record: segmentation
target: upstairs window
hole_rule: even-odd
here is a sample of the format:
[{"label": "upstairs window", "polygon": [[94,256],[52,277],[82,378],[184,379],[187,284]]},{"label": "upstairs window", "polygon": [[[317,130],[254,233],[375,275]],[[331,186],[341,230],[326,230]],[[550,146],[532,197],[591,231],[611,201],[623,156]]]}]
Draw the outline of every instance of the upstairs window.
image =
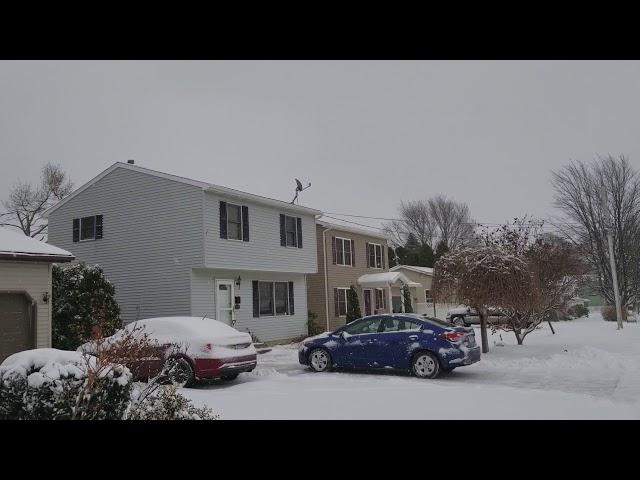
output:
[{"label": "upstairs window", "polygon": [[384,254],[383,249],[381,244],[368,243],[367,248],[368,268],[384,268]]},{"label": "upstairs window", "polygon": [[281,246],[302,248],[302,223],[300,217],[294,217],[282,214],[280,214],[280,242]]},{"label": "upstairs window", "polygon": [[339,265],[352,266],[354,265],[353,258],[353,240],[346,238],[337,237],[333,237],[333,263]]},{"label": "upstairs window", "polygon": [[96,216],[91,216],[73,219],[73,228],[72,232],[73,242],[97,240],[103,237],[103,215],[94,215]]},{"label": "upstairs window", "polygon": [[249,242],[249,216],[248,207],[220,201],[220,238],[238,240]]},{"label": "upstairs window", "polygon": [[242,219],[241,206],[231,204],[227,204],[227,238],[229,239],[242,240]]}]

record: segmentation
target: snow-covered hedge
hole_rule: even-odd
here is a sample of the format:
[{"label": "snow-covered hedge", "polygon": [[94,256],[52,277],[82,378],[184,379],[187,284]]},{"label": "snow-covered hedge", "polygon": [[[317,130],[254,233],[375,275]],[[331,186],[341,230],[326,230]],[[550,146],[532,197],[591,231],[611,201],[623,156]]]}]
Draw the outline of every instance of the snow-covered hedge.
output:
[{"label": "snow-covered hedge", "polygon": [[171,385],[159,385],[155,379],[146,384],[134,384],[129,370],[121,365],[98,365],[95,357],[84,353],[50,349],[36,349],[17,353],[7,358],[0,366],[0,419],[56,420],[81,419],[85,420],[120,419],[152,420],[193,419],[218,419],[210,409],[195,407]]},{"label": "snow-covered hedge", "polygon": [[92,379],[91,389],[86,388],[94,359],[78,353],[51,349],[42,349],[20,352],[7,358],[0,367],[0,419],[32,419],[36,420],[53,419],[120,419],[124,417],[130,402],[131,394],[131,374],[127,368],[117,365]]}]

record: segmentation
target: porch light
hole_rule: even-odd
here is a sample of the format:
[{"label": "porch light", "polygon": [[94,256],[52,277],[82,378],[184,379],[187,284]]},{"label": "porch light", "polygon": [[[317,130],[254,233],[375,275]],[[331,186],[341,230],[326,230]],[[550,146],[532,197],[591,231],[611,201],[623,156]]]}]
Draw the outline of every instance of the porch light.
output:
[{"label": "porch light", "polygon": [[48,292],[45,292],[42,297],[42,300],[44,304],[47,304],[49,300],[49,296]]},{"label": "porch light", "polygon": [[241,284],[241,279],[240,275],[236,278],[235,283],[235,285],[239,288]]}]

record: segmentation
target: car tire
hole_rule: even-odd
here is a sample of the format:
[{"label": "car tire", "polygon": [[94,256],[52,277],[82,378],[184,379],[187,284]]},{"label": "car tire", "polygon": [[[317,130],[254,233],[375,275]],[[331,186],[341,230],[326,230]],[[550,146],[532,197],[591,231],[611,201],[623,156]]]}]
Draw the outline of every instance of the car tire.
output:
[{"label": "car tire", "polygon": [[330,353],[324,348],[316,348],[309,353],[309,358],[308,362],[309,366],[313,371],[318,373],[323,372],[330,371],[332,366],[332,362]]},{"label": "car tire", "polygon": [[226,381],[231,381],[237,379],[239,375],[239,373],[234,373],[236,374],[231,374],[222,376],[221,379],[221,380]]},{"label": "car tire", "polygon": [[421,378],[432,379],[437,377],[441,370],[439,361],[437,356],[431,352],[427,351],[420,351],[414,355],[412,363],[412,372],[416,377]]},{"label": "car tire", "polygon": [[462,327],[467,326],[467,324],[465,321],[464,317],[460,316],[457,316],[452,319],[452,324]]},{"label": "car tire", "polygon": [[195,375],[190,363],[188,360],[182,357],[170,357],[165,363],[168,373],[168,383],[169,383],[177,387],[189,387],[193,385],[195,381]]}]

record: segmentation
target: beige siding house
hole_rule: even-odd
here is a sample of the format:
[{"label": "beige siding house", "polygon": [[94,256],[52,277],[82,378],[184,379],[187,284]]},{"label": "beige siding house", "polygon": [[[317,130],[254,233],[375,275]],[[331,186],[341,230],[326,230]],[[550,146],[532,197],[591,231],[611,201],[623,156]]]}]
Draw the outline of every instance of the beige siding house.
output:
[{"label": "beige siding house", "polygon": [[0,362],[12,354],[24,350],[51,347],[51,302],[52,294],[51,279],[52,263],[72,261],[74,257],[68,252],[26,236],[20,232],[0,227]]},{"label": "beige siding house", "polygon": [[316,238],[318,261],[318,273],[307,276],[307,303],[309,312],[315,316],[314,323],[323,330],[333,330],[346,323],[346,291],[353,285],[357,292],[362,315],[368,315],[385,312],[389,312],[390,304],[389,288],[386,280],[378,281],[377,274],[388,274],[387,241],[383,236],[364,230],[319,221],[316,225]]},{"label": "beige siding house", "polygon": [[[433,317],[444,319],[448,310],[458,304],[456,303],[438,303],[434,302],[432,287],[433,275],[433,268],[407,265],[396,265],[389,270],[392,272],[402,272],[408,279],[416,284],[411,290],[412,294],[412,303],[415,312]],[[394,295],[398,295],[400,290],[394,290]]]}]

